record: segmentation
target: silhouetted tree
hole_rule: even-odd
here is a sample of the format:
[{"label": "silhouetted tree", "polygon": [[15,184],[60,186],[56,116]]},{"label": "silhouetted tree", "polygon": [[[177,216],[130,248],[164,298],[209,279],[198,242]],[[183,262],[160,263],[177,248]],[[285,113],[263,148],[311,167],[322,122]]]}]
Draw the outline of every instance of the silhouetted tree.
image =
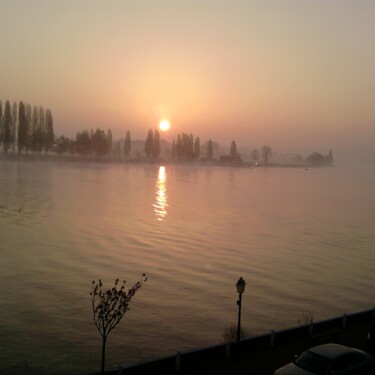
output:
[{"label": "silhouetted tree", "polygon": [[194,157],[195,159],[199,159],[200,155],[200,138],[198,137],[196,137],[194,145]]},{"label": "silhouetted tree", "polygon": [[145,144],[145,153],[147,158],[148,158],[152,155],[154,139],[153,141],[153,133],[152,129],[149,129]]},{"label": "silhouetted tree", "polygon": [[127,130],[125,138],[124,149],[124,154],[126,158],[129,157],[129,156],[131,152],[131,137],[130,132],[131,131]]},{"label": "silhouetted tree", "polygon": [[186,160],[188,157],[188,142],[189,140],[187,134],[183,133],[181,135],[181,155],[181,159]]},{"label": "silhouetted tree", "polygon": [[107,139],[107,153],[110,154],[112,153],[113,141],[113,136],[110,128],[109,130],[108,128],[106,137]]},{"label": "silhouetted tree", "polygon": [[175,139],[173,139],[172,144],[172,160],[175,160],[177,155],[176,154],[176,144]]},{"label": "silhouetted tree", "polygon": [[33,152],[34,154],[37,150],[38,136],[38,130],[39,114],[38,107],[36,106],[33,107],[32,116],[32,120],[31,139],[31,149]]},{"label": "silhouetted tree", "polygon": [[[173,149],[172,151],[172,155],[174,155],[174,159],[183,160],[193,160],[195,156],[194,145],[194,139],[193,134],[187,135],[189,134],[183,133],[182,134],[178,134],[177,138],[177,142],[175,144],[175,153]],[[198,142],[199,144],[199,139]]]},{"label": "silhouetted tree", "polygon": [[152,155],[155,160],[158,156],[159,156],[161,151],[160,140],[160,135],[157,129],[154,132],[153,140]]},{"label": "silhouetted tree", "polygon": [[17,102],[13,102],[12,109],[12,124],[11,129],[12,127],[11,133],[11,137],[12,149],[13,155],[15,152],[16,141],[17,135],[17,131],[18,111],[18,107]]},{"label": "silhouetted tree", "polygon": [[12,114],[11,105],[8,99],[5,104],[4,112],[3,127],[3,149],[6,154],[12,141]]},{"label": "silhouetted tree", "polygon": [[27,154],[30,146],[34,152],[40,152],[45,147],[46,125],[46,118],[43,108],[35,106],[32,108],[29,103],[25,104],[22,100],[20,103],[14,102],[11,104],[9,100],[7,100],[3,109],[3,102],[0,101],[0,141],[3,145],[3,150],[6,154],[11,147],[14,154],[17,146],[18,153],[21,153],[23,149],[26,149]]},{"label": "silhouetted tree", "polygon": [[76,152],[76,143],[74,139],[68,138],[67,139],[67,145],[68,149],[67,147],[68,153],[72,156],[74,156]]},{"label": "silhouetted tree", "polygon": [[324,165],[325,163],[325,159],[323,155],[321,153],[317,152],[313,152],[306,158],[306,162],[313,165]]},{"label": "silhouetted tree", "polygon": [[36,151],[40,154],[42,151],[44,147],[45,141],[45,136],[46,132],[45,131],[45,114],[44,109],[43,107],[39,107],[39,113],[37,131],[37,137],[36,146],[37,150]]},{"label": "silhouetted tree", "polygon": [[211,139],[209,139],[207,145],[207,159],[211,160],[213,157],[213,143]]},{"label": "silhouetted tree", "polygon": [[177,137],[176,148],[176,157],[178,160],[182,159],[183,152],[182,145],[181,136],[179,133]]},{"label": "silhouetted tree", "polygon": [[187,138],[187,147],[186,158],[189,160],[193,160],[194,158],[194,139],[193,134],[190,134]]},{"label": "silhouetted tree", "polygon": [[314,152],[312,153],[306,158],[306,162],[313,165],[321,165],[319,166],[327,165],[331,165],[333,162],[333,155],[331,149],[328,154],[329,155],[322,155],[322,154],[318,152]]},{"label": "silhouetted tree", "polygon": [[272,149],[269,147],[265,145],[266,146],[263,146],[262,150],[262,154],[264,159],[264,163],[267,164],[270,156],[272,155]]},{"label": "silhouetted tree", "polygon": [[69,139],[62,135],[56,140],[56,153],[57,151],[58,155],[61,155],[69,151],[70,147],[71,147],[71,143]]},{"label": "silhouetted tree", "polygon": [[26,105],[26,111],[27,127],[25,144],[26,148],[26,153],[27,155],[30,147],[32,135],[32,108],[30,104],[28,102]]},{"label": "silhouetted tree", "polygon": [[136,283],[126,292],[125,287],[126,281],[124,281],[119,289],[118,288],[119,278],[115,282],[114,287],[107,290],[103,290],[103,285],[101,280],[92,282],[92,291],[90,292],[94,323],[98,330],[102,338],[102,349],[101,374],[104,374],[106,342],[109,334],[119,323],[125,314],[129,309],[129,304],[136,293],[141,287],[143,282],[147,280],[146,274],[143,274],[141,280]]},{"label": "silhouetted tree", "polygon": [[[223,337],[225,342],[228,343],[236,342],[238,331],[237,333],[238,327],[236,323],[232,323],[224,330],[223,335]],[[249,335],[247,329],[246,329],[241,326],[240,329],[240,338],[241,340],[248,336]]]},{"label": "silhouetted tree", "polygon": [[3,142],[3,136],[4,128],[3,130],[4,121],[3,112],[3,108],[2,101],[0,101],[0,143]]},{"label": "silhouetted tree", "polygon": [[50,109],[46,109],[46,118],[45,135],[45,139],[44,146],[46,155],[48,152],[52,147],[54,143],[54,138],[53,119],[52,114]]},{"label": "silhouetted tree", "polygon": [[17,142],[18,150],[19,155],[23,149],[26,148],[27,143],[28,123],[27,119],[26,108],[22,100],[19,104],[18,109],[18,121],[19,123],[18,130]]},{"label": "silhouetted tree", "polygon": [[76,136],[76,152],[84,157],[86,157],[91,154],[92,150],[92,141],[89,134],[88,130],[83,130],[82,132],[78,132]]},{"label": "silhouetted tree", "polygon": [[99,128],[97,128],[95,132],[91,137],[92,143],[92,148],[94,153],[98,158],[107,154],[109,149],[107,137],[104,131]]},{"label": "silhouetted tree", "polygon": [[237,157],[237,149],[236,142],[233,140],[231,143],[230,152],[230,156],[233,162]]}]

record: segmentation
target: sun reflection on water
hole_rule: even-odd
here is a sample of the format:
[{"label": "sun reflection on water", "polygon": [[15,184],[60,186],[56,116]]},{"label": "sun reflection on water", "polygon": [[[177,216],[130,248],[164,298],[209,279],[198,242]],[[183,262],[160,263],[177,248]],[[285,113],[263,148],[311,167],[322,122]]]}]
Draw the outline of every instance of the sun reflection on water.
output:
[{"label": "sun reflection on water", "polygon": [[154,205],[153,203],[154,211],[158,221],[162,221],[166,218],[167,214],[167,206],[168,208],[167,199],[167,184],[166,186],[167,178],[166,169],[164,165],[159,167],[158,175],[155,188],[156,192],[156,199]]}]

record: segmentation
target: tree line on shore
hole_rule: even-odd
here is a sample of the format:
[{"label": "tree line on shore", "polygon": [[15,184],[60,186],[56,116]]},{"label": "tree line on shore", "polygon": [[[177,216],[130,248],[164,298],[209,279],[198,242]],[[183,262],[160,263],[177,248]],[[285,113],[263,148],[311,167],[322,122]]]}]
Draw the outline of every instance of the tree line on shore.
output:
[{"label": "tree line on shore", "polygon": [[[106,132],[98,127],[96,130],[84,130],[77,133],[75,139],[70,139],[62,135],[56,139],[54,151],[59,155],[68,154],[73,156],[78,155],[85,157],[93,156],[100,157],[105,157],[124,158],[128,160],[157,160],[161,158],[173,161],[193,161],[200,160],[205,161],[216,160],[213,155],[219,153],[219,145],[211,139],[202,145],[199,136],[194,137],[192,133],[180,133],[172,140],[172,144],[162,146],[162,141],[158,130],[149,129],[145,140],[140,140],[132,141],[131,135],[128,129],[124,138],[118,140],[114,140],[110,128]],[[254,163],[262,161],[266,164],[272,154],[272,149],[264,145],[260,152],[257,149],[251,150],[250,157]],[[240,153],[238,152],[236,143],[233,139],[230,146],[230,151],[228,155],[221,155],[217,161],[222,162],[233,162],[242,163],[242,158]]]},{"label": "tree line on shore", "polygon": [[[0,100],[0,144],[4,153],[33,154],[47,153],[51,151],[59,155],[68,154],[73,156],[78,155],[85,158],[90,156],[103,157],[107,156],[154,160],[161,157],[162,151],[160,135],[157,129],[149,129],[147,136],[141,148],[139,144],[143,141],[138,141],[138,148],[132,153],[132,142],[130,131],[126,132],[124,139],[114,140],[111,129],[105,131],[100,128],[78,131],[75,138],[70,138],[63,135],[56,137],[54,132],[52,111],[48,109],[20,101],[19,103],[6,100],[4,104]],[[192,161],[201,159],[206,160],[213,160],[215,144],[210,138],[202,147],[199,136],[194,138],[193,134],[180,133],[173,141],[170,149],[164,150],[167,158],[176,161]],[[229,155],[223,155],[220,161],[242,161],[241,157],[237,150],[236,142],[232,141]],[[268,146],[264,146],[262,152],[266,163],[272,151]],[[251,157],[255,162],[259,160],[260,155],[258,150],[252,150]]]},{"label": "tree line on shore", "polygon": [[[162,152],[165,152],[163,158],[173,161],[217,161],[221,163],[233,163],[237,165],[243,163],[242,157],[234,140],[230,143],[229,154],[220,155],[218,159],[213,158],[218,152],[219,148],[218,144],[210,139],[202,146],[199,136],[195,137],[191,134],[182,133],[177,135],[176,139],[173,139],[171,147],[166,147],[162,150],[160,135],[157,129],[149,129],[145,141],[132,141],[130,132],[128,129],[124,138],[114,141],[111,129],[105,131],[99,128],[77,132],[75,138],[70,138],[63,135],[56,137],[54,133],[52,113],[50,109],[45,110],[40,106],[33,106],[22,101],[10,103],[7,99],[4,106],[0,100],[0,142],[4,153],[35,154],[47,153],[51,151],[59,155],[67,154],[73,156],[78,155],[84,158],[92,156],[99,158],[110,157],[140,160],[157,160],[162,157]],[[305,162],[317,165],[330,165],[334,161],[331,149],[327,155],[323,155],[315,151],[305,159],[300,156],[296,162]],[[268,146],[264,145],[260,150],[256,149],[251,150],[249,156],[253,164],[261,163],[267,164],[272,154],[272,149]]]}]

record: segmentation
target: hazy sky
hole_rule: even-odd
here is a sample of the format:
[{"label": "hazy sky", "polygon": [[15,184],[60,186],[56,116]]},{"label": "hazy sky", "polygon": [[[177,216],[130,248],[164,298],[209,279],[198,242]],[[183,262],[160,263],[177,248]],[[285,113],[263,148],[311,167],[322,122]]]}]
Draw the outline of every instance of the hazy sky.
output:
[{"label": "hazy sky", "polygon": [[210,137],[224,145],[234,139],[239,147],[259,148],[266,144],[276,151],[314,151],[327,152],[328,148],[347,147],[368,147],[374,145],[375,135],[375,0],[369,0],[242,0],[128,0],[0,0],[0,100],[23,101],[53,110],[55,133],[71,136],[84,129],[111,128],[115,139],[124,137],[126,130],[130,130],[133,139],[146,137],[148,129],[157,127],[161,118],[168,118],[172,125],[170,132],[162,137],[170,140],[178,133],[192,133],[204,142]]}]

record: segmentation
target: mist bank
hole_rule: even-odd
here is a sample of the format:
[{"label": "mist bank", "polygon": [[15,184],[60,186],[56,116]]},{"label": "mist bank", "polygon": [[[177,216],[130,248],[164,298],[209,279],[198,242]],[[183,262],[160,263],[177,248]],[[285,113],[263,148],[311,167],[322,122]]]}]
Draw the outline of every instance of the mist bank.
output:
[{"label": "mist bank", "polygon": [[[59,155],[55,153],[51,152],[47,154],[4,153],[0,153],[0,160],[7,160],[38,161],[61,162],[110,163],[140,164],[144,163],[149,164],[184,164],[201,165],[245,167],[310,167],[313,165],[306,161],[307,157],[318,151],[315,151],[306,156],[298,153],[279,153],[274,151],[269,161],[265,163],[260,160],[256,162],[251,160],[248,154],[240,151],[241,156],[243,155],[242,162],[221,161],[220,156],[226,150],[220,149],[220,153],[215,154],[211,161],[204,156],[198,160],[170,160],[165,157],[160,157],[156,159],[138,158],[125,158],[121,156],[108,155],[101,157],[91,155],[83,157],[77,154],[65,154]],[[342,166],[346,165],[357,166],[375,166],[375,148],[340,148],[334,150],[332,166]]]}]

